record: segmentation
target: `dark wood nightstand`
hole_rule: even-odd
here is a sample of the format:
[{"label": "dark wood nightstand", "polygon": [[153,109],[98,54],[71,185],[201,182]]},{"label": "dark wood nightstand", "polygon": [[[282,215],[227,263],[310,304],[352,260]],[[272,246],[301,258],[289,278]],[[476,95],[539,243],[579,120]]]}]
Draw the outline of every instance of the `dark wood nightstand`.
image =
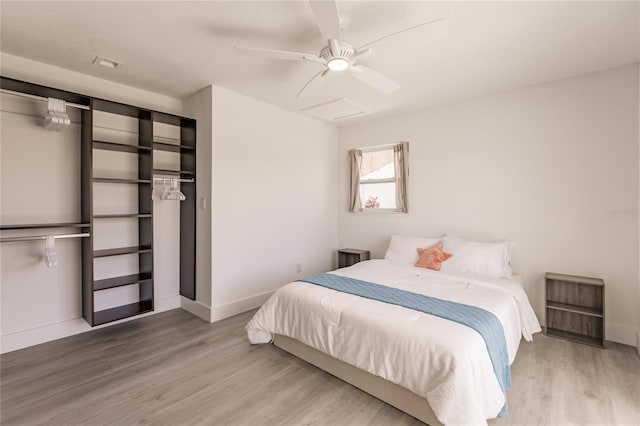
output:
[{"label": "dark wood nightstand", "polygon": [[352,249],[339,249],[338,252],[338,267],[341,268],[350,266],[361,261],[368,260],[370,259],[370,251],[366,250]]},{"label": "dark wood nightstand", "polygon": [[551,336],[563,338],[577,342],[599,347],[604,347],[605,331],[604,292],[604,280],[597,278],[593,278],[551,273],[547,273],[545,277],[546,285],[546,322],[545,333]]}]

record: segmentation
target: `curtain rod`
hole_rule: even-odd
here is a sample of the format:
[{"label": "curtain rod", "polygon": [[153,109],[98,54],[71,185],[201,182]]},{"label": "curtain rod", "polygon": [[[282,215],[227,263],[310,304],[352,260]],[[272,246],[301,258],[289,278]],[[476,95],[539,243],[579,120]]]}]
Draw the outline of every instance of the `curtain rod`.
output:
[{"label": "curtain rod", "polygon": [[[48,102],[48,98],[44,97],[15,91],[7,89],[1,89],[1,92],[7,94],[26,98],[46,102]],[[66,101],[66,105],[70,107],[86,110],[90,110],[90,107],[85,105],[67,102]]]}]

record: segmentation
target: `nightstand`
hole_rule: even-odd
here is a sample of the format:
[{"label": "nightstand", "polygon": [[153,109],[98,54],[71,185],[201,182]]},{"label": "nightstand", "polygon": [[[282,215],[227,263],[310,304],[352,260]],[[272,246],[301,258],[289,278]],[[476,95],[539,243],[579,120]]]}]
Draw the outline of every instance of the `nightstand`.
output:
[{"label": "nightstand", "polygon": [[604,347],[605,331],[604,298],[604,280],[597,278],[593,278],[551,273],[547,273],[545,277],[546,323],[545,334],[599,347]]},{"label": "nightstand", "polygon": [[366,250],[352,249],[339,249],[338,252],[338,267],[341,268],[350,266],[361,261],[368,260],[370,259],[370,251]]}]

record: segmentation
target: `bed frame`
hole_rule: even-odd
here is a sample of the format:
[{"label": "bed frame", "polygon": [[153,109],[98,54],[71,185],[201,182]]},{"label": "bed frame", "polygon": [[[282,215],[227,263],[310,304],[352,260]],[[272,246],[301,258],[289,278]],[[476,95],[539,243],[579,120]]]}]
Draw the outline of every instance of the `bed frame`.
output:
[{"label": "bed frame", "polygon": [[294,339],[282,335],[274,334],[274,345],[362,390],[431,426],[444,426],[437,419],[432,409],[426,399],[400,386],[334,358]]}]

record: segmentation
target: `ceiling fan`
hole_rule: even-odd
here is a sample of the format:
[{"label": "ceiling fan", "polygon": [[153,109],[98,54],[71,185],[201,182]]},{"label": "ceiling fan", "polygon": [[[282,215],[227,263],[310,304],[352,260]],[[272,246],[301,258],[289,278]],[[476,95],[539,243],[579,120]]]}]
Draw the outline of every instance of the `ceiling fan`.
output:
[{"label": "ceiling fan", "polygon": [[390,94],[401,88],[397,83],[385,76],[365,66],[355,64],[358,60],[373,53],[370,46],[380,41],[411,30],[422,29],[427,30],[427,38],[438,39],[448,37],[448,22],[443,19],[428,22],[413,26],[384,36],[358,47],[342,40],[342,25],[335,0],[325,0],[317,1],[311,0],[310,4],[318,27],[327,43],[321,49],[318,54],[293,52],[280,50],[246,47],[234,47],[238,52],[246,54],[286,60],[303,60],[321,64],[324,68],[313,76],[302,88],[298,93],[296,97],[300,96],[307,87],[315,80],[326,75],[330,72],[339,72],[347,70],[350,74],[365,84],[385,94]]}]

